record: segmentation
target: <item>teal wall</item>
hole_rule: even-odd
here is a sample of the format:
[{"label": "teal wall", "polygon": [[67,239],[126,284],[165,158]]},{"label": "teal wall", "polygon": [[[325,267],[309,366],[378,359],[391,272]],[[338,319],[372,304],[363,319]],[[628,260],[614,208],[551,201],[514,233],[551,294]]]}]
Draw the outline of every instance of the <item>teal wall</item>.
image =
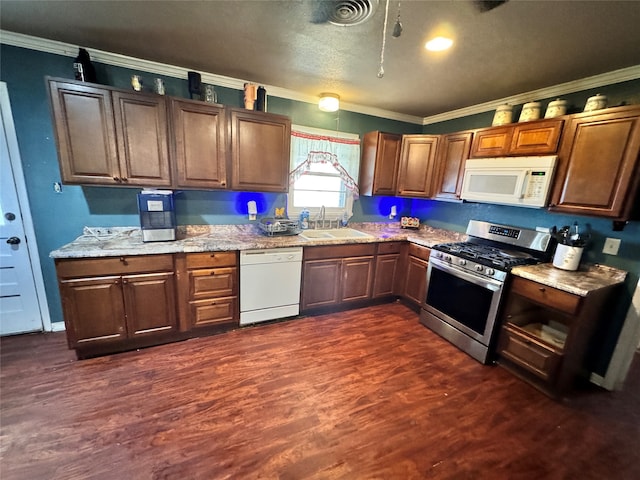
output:
[{"label": "teal wall", "polygon": [[[54,193],[53,183],[61,181],[44,76],[73,78],[72,58],[1,44],[0,49],[0,80],[7,83],[22,160],[25,179],[38,246],[52,322],[59,322],[63,320],[53,261],[48,253],[73,240],[81,234],[83,226],[139,226],[136,198],[139,188],[91,187],[64,185],[61,193]],[[295,124],[359,134],[378,129],[396,133],[420,133],[423,126],[384,119],[351,112],[326,113],[319,111],[316,105],[268,96],[268,111],[289,116]],[[176,194],[176,212],[178,224],[246,224],[246,192],[198,191],[183,191]],[[155,77],[163,78],[167,95],[189,98],[187,81],[98,63],[94,62],[99,83],[129,89],[131,75],[140,73],[144,85],[151,85]],[[384,219],[379,212],[380,199],[364,199],[354,206],[354,221],[378,221]],[[256,199],[260,214],[271,214],[275,207],[285,204],[286,194],[250,193],[251,198]],[[216,86],[219,103],[239,107],[243,105],[243,91]],[[398,200],[399,214],[409,215],[411,200]]]},{"label": "teal wall", "polygon": [[[2,44],[0,48],[0,79],[7,83],[15,122],[52,322],[63,321],[53,261],[49,257],[49,252],[75,239],[82,231],[83,226],[130,226],[139,224],[136,203],[137,189],[102,187],[85,187],[64,185],[61,193],[55,193],[52,184],[61,181],[44,78],[48,76],[73,78],[72,58],[10,46]],[[602,351],[595,355],[597,371],[603,372],[628,307],[631,293],[640,273],[640,229],[638,222],[631,222],[623,232],[612,232],[608,221],[592,218],[569,217],[530,209],[477,204],[464,204],[374,196],[361,198],[355,203],[353,221],[386,221],[391,204],[396,204],[400,215],[412,215],[431,225],[463,232],[469,219],[490,220],[524,227],[562,225],[578,220],[581,224],[590,223],[594,237],[584,259],[590,262],[597,262],[617,267],[631,272],[625,288],[624,297],[611,311],[610,326],[602,332]],[[320,113],[316,105],[268,96],[268,111],[289,116],[295,124],[359,134],[374,130],[398,133],[443,133],[489,126],[493,116],[493,111],[437,124],[421,126],[341,110],[337,113]],[[247,192],[183,191],[175,196],[178,224],[230,224],[247,223],[244,209]],[[189,98],[186,79],[179,79],[95,63],[98,81],[103,84],[129,89],[131,74],[141,74],[144,85],[150,85],[154,77],[163,77],[167,95]],[[611,106],[623,102],[640,104],[640,80],[564,96],[571,103],[570,111],[579,111],[592,93],[608,94]],[[272,213],[274,207],[284,204],[286,196],[280,194],[252,193],[262,214]],[[218,102],[232,106],[242,106],[242,91],[217,86]],[[614,257],[600,254],[606,236],[623,239],[620,254]],[[543,100],[543,110],[551,99]],[[520,110],[516,108],[514,114],[517,119]]]}]

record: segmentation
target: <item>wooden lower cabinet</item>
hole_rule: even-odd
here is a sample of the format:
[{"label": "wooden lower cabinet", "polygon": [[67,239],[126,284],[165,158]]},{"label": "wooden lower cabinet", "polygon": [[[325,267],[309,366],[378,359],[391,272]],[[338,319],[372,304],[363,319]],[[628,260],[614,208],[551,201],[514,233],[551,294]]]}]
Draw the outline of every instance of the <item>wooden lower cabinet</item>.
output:
[{"label": "wooden lower cabinet", "polygon": [[181,317],[181,328],[186,331],[191,331],[208,327],[219,329],[227,329],[239,327],[238,268],[238,261],[237,252],[214,252],[183,254],[178,254],[176,260],[177,267],[180,277],[179,298]]},{"label": "wooden lower cabinet", "polygon": [[577,381],[581,379],[586,380],[587,372],[584,365],[585,357],[592,335],[603,312],[603,306],[614,289],[607,288],[596,290],[583,297],[526,279],[515,276],[508,291],[502,318],[502,325],[498,343],[499,364],[554,398],[570,391]]},{"label": "wooden lower cabinet", "polygon": [[372,291],[376,244],[360,244],[354,245],[308,247],[304,249],[303,272],[301,299],[301,311],[319,308],[339,306],[353,302],[371,299]]},{"label": "wooden lower cabinet", "polygon": [[375,271],[372,298],[376,299],[386,297],[394,296],[399,293],[398,284],[399,274],[401,269],[400,264],[403,242],[384,242],[378,244],[375,266]]},{"label": "wooden lower cabinet", "polygon": [[409,243],[408,247],[405,273],[402,292],[402,296],[411,304],[416,308],[420,308],[424,306],[426,301],[427,279],[428,260],[430,253],[429,248]]},{"label": "wooden lower cabinet", "polygon": [[175,275],[172,255],[147,255],[100,258],[56,260],[56,265],[69,348],[77,349],[78,358],[162,342],[177,332],[178,327],[175,294]]}]

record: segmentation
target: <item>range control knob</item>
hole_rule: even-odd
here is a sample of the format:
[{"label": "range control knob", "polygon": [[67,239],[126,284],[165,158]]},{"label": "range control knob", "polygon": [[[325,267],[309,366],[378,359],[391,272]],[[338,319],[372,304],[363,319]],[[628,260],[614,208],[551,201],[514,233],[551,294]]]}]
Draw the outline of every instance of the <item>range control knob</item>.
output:
[{"label": "range control knob", "polygon": [[486,274],[490,275],[494,275],[495,274],[495,270],[491,268],[489,268],[486,270]]},{"label": "range control knob", "polygon": [[463,266],[467,264],[467,261],[464,259],[459,259],[458,263],[460,264],[458,265],[463,265]]},{"label": "range control knob", "polygon": [[484,268],[482,265],[476,265],[475,267],[476,271],[481,272],[485,269]]},{"label": "range control knob", "polygon": [[446,255],[444,259],[449,262],[451,262],[452,258],[450,255]]},{"label": "range control knob", "polygon": [[443,253],[438,251],[439,252],[435,252],[435,257],[441,259],[443,257]]}]

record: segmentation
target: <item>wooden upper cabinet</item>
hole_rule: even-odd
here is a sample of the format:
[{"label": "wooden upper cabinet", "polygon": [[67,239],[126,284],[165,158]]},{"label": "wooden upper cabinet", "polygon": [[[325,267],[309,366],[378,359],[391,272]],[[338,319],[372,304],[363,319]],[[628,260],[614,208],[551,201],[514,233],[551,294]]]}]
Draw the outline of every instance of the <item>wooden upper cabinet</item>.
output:
[{"label": "wooden upper cabinet", "polygon": [[546,119],[481,129],[475,132],[469,158],[477,158],[524,155],[540,155],[556,153],[558,147],[564,121],[560,119]]},{"label": "wooden upper cabinet", "polygon": [[279,192],[287,192],[290,163],[291,122],[288,117],[242,109],[231,109],[230,114],[232,179],[232,189],[237,190]]},{"label": "wooden upper cabinet", "polygon": [[374,131],[364,134],[363,141],[359,179],[359,186],[360,194],[365,196],[378,195],[395,195],[397,190],[397,182],[402,135]]},{"label": "wooden upper cabinet", "polygon": [[166,101],[164,97],[155,95],[142,95],[136,92],[127,92],[113,91],[112,96],[120,170],[120,178],[123,185],[149,186],[171,186],[171,177],[169,163],[169,151],[167,115]]},{"label": "wooden upper cabinet", "polygon": [[469,156],[472,140],[473,132],[461,132],[448,135],[442,135],[439,141],[436,163],[436,171],[434,189],[434,197],[447,200],[460,200],[460,195],[464,173],[465,161]]},{"label": "wooden upper cabinet", "polygon": [[116,178],[120,177],[114,119],[110,91],[96,87],[49,80],[49,86],[54,128],[63,183],[78,184],[118,184]]},{"label": "wooden upper cabinet", "polygon": [[537,155],[552,154],[557,151],[564,121],[561,119],[548,119],[537,121],[515,124],[509,152],[510,155]]},{"label": "wooden upper cabinet", "polygon": [[177,99],[173,98],[171,102],[171,115],[174,138],[174,152],[175,186],[182,188],[224,189],[228,186],[226,159],[226,120],[224,106],[194,101]]},{"label": "wooden upper cabinet", "polygon": [[625,220],[630,217],[638,192],[640,180],[640,106],[610,108],[605,110],[573,115],[567,121],[559,153],[559,159],[551,200],[550,211],[604,217],[616,220]]},{"label": "wooden upper cabinet", "polygon": [[507,155],[510,147],[513,133],[513,126],[509,125],[507,126],[493,127],[477,130],[474,134],[470,154],[470,158],[498,157]]},{"label": "wooden upper cabinet", "polygon": [[169,163],[166,106],[164,97],[122,91],[79,83],[49,80],[51,104],[62,177],[64,183],[139,186],[171,186]]},{"label": "wooden upper cabinet", "polygon": [[404,135],[402,138],[402,144],[398,178],[398,184],[397,191],[398,195],[412,197],[432,197],[433,181],[438,135]]}]

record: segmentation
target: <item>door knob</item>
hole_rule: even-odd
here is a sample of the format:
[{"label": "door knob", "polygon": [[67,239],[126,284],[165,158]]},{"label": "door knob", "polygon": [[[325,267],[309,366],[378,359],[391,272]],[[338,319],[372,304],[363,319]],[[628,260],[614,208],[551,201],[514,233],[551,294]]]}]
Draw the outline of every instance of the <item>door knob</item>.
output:
[{"label": "door knob", "polygon": [[5,214],[5,218],[9,221],[11,221],[15,220],[16,217],[14,213],[10,212],[8,212]]},{"label": "door knob", "polygon": [[21,243],[21,242],[20,238],[13,236],[15,237],[9,237],[11,238],[7,239],[6,243],[12,245],[17,245]]}]

